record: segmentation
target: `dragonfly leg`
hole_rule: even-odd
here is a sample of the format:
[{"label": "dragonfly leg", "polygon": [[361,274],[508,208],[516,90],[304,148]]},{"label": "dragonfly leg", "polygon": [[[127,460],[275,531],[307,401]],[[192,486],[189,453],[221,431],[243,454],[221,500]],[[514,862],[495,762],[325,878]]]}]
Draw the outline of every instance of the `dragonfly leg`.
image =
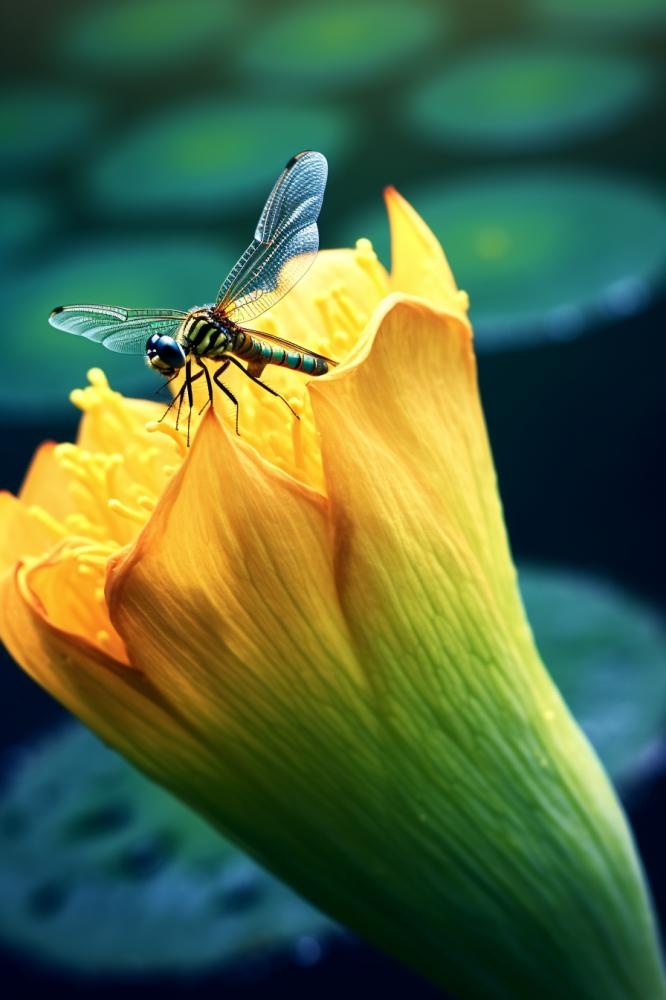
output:
[{"label": "dragonfly leg", "polygon": [[176,415],[175,426],[176,430],[180,429],[179,428],[180,417],[186,389],[186,383],[185,381],[178,395],[178,406]]},{"label": "dragonfly leg", "polygon": [[155,394],[158,394],[166,388],[173,380],[177,378],[180,373],[178,369],[176,372],[167,379],[155,390]]},{"label": "dragonfly leg", "polygon": [[213,380],[215,383],[233,403],[235,407],[235,424],[236,434],[240,437],[239,424],[239,406],[238,401],[228,388],[221,382],[221,376],[226,370],[233,359],[228,358],[213,374]]},{"label": "dragonfly leg", "polygon": [[185,385],[183,385],[179,391],[174,396],[161,417],[158,422],[162,422],[176,403],[179,402],[179,409],[185,389]]},{"label": "dragonfly leg", "polygon": [[178,404],[175,424],[175,428],[178,429],[185,395],[187,393],[189,407],[188,416],[187,442],[189,447],[190,439],[191,411],[193,406],[192,384],[196,379],[201,377],[203,373],[199,372],[195,375],[191,375],[191,363],[188,361],[186,366],[185,379],[180,389],[174,396],[159,421],[162,422],[175,404]]},{"label": "dragonfly leg", "polygon": [[[187,391],[188,405],[187,430],[187,446],[190,447],[190,440],[191,418],[194,401],[192,389],[192,383],[202,376],[203,372],[192,375],[191,368],[191,360],[186,361],[186,372],[183,390]],[[179,407],[179,411],[176,422],[176,429],[178,429],[178,422],[180,415],[180,407],[182,404],[182,397]]]},{"label": "dragonfly leg", "polygon": [[[187,390],[188,402],[187,433],[187,446],[190,447],[190,439],[191,417],[194,400],[193,398],[192,385],[191,360],[187,359],[186,366],[185,385]],[[198,377],[201,373],[197,373]]]},{"label": "dragonfly leg", "polygon": [[282,400],[296,419],[299,420],[299,416],[294,410],[284,396],[283,396],[260,379],[248,369],[244,368],[242,364],[235,359],[231,357],[227,360],[237,367],[250,379],[272,395]]},{"label": "dragonfly leg", "polygon": [[206,379],[208,393],[208,397],[207,399],[199,411],[199,415],[201,415],[208,405],[212,405],[213,399],[213,389],[210,374],[206,365],[199,357],[194,358],[202,371],[195,377],[199,377],[199,374],[203,374]]},{"label": "dragonfly leg", "polygon": [[[176,402],[179,402],[178,414],[182,405],[183,396],[186,389],[186,382],[184,382],[180,390],[173,397],[159,421],[162,422]],[[164,382],[157,391],[160,391],[171,383],[175,379],[179,376],[181,370],[178,370]],[[176,428],[178,424],[178,419],[177,417]]]}]

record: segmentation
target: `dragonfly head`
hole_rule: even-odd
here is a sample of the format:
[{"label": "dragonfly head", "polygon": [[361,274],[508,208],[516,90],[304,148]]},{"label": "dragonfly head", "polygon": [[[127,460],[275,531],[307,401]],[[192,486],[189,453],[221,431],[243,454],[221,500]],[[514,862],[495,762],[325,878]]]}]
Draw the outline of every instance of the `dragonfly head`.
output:
[{"label": "dragonfly head", "polygon": [[186,350],[176,339],[165,335],[153,334],[148,339],[146,345],[146,358],[151,367],[165,375],[172,375],[185,364],[187,356]]}]

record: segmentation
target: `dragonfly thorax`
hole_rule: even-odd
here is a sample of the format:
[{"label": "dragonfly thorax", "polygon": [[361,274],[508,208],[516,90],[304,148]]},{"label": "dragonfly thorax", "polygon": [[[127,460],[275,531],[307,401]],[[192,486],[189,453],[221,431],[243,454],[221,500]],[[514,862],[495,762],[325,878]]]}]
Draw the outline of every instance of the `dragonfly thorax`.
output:
[{"label": "dragonfly thorax", "polygon": [[185,349],[200,357],[216,358],[220,357],[228,351],[233,349],[238,329],[232,321],[215,313],[211,307],[205,307],[200,309],[192,310],[187,316],[177,334],[178,339]]}]

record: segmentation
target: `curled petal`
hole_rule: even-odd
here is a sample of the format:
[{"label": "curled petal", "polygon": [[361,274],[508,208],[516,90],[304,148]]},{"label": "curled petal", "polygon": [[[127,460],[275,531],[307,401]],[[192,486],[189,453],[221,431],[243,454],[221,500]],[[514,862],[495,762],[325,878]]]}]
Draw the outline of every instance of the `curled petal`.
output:
[{"label": "curled petal", "polygon": [[[178,706],[195,736],[208,746],[216,761],[214,781],[196,788],[197,808],[268,866],[339,915],[357,922],[359,912],[373,911],[377,880],[345,835],[375,842],[382,834],[387,811],[382,744],[369,680],[353,656],[334,588],[324,500],[233,440],[211,411],[204,420],[185,465],[169,487],[136,545],[112,567],[107,589],[112,620],[125,641],[132,663],[148,676],[166,702]],[[191,800],[191,782],[180,794]]]},{"label": "curled petal", "polygon": [[159,693],[145,677],[84,639],[55,626],[48,619],[38,597],[32,591],[23,566],[6,574],[0,582],[0,633],[10,653],[33,678],[102,737],[149,774],[164,781],[163,761],[165,748],[169,748],[169,759],[177,774],[196,773],[200,770],[199,762],[205,755],[205,748],[198,747],[180,724],[178,714],[164,706]]},{"label": "curled petal", "polygon": [[[185,464],[172,482],[135,546],[112,567],[107,590],[112,620],[125,641],[132,663],[147,674],[169,702],[181,706],[194,730],[216,748],[220,773],[228,783],[224,807],[236,836],[242,836],[253,808],[262,811],[262,823],[270,824],[270,807],[284,813],[286,799],[296,814],[289,825],[313,821],[312,799],[321,799],[321,810],[330,809],[345,781],[355,783],[355,759],[359,754],[358,728],[373,729],[365,678],[351,652],[334,590],[323,499],[231,439],[212,411],[204,420]],[[365,749],[375,767],[373,735]]]},{"label": "curled petal", "polygon": [[[422,301],[394,298],[378,312],[376,334],[353,365],[309,386],[321,440],[325,481],[331,512],[337,593],[359,661],[376,681],[377,703],[384,730],[395,814],[418,834],[424,857],[431,856],[430,875],[405,862],[397,877],[406,920],[421,920],[423,948],[436,954],[437,921],[426,918],[429,907],[445,921],[449,987],[467,996],[545,996],[544,983],[557,975],[558,995],[607,995],[624,976],[626,953],[616,963],[607,952],[608,937],[623,941],[654,986],[659,980],[657,959],[643,950],[651,932],[649,910],[626,826],[604,773],[539,661],[518,597],[478,395],[470,329],[459,316],[436,311]],[[584,968],[564,967],[560,956],[575,954],[585,940]],[[553,948],[543,949],[544,921],[553,924]]]},{"label": "curled petal", "polygon": [[22,503],[27,507],[38,505],[56,520],[61,522],[77,508],[70,494],[68,478],[57,458],[57,445],[50,441],[42,444],[35,453],[19,494]]},{"label": "curled petal", "polygon": [[0,495],[0,573],[9,570],[24,556],[36,556],[48,550],[61,539],[62,535],[56,522],[27,506],[11,494],[3,492]]}]

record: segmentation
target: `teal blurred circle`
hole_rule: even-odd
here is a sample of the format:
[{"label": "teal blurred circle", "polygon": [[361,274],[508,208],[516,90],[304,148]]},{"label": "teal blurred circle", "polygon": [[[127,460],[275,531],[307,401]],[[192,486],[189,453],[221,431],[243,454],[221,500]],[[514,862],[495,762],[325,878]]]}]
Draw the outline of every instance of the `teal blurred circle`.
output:
[{"label": "teal blurred circle", "polygon": [[[150,782],[81,725],[72,720],[12,761],[0,792],[0,939],[34,959],[54,964],[73,973],[111,976],[122,997],[126,977],[204,974],[238,966],[241,961],[289,951],[305,936],[316,941],[340,932],[331,921],[218,834],[216,830],[157,785]],[[190,980],[183,996],[200,993]],[[154,993],[146,980],[146,996]]]},{"label": "teal blurred circle", "polygon": [[437,41],[441,30],[448,31],[450,20],[446,6],[419,2],[409,3],[398,0],[343,0],[336,2],[327,1],[282,11],[259,27],[238,49],[239,65],[261,81],[292,86],[300,84],[308,88],[321,86],[343,88],[408,66]]},{"label": "teal blurred circle", "polygon": [[528,617],[545,664],[573,714],[598,752],[611,777],[616,780],[626,779],[639,768],[642,760],[660,739],[666,710],[666,633],[659,617],[651,608],[606,581],[571,570],[526,566],[520,569],[520,585]]},{"label": "teal blurred circle", "polygon": [[8,265],[12,262],[16,254],[28,248],[39,248],[43,238],[54,225],[56,217],[56,211],[51,201],[43,193],[23,191],[13,192],[7,191],[0,194],[0,218],[2,222],[0,229],[0,261]]},{"label": "teal blurred circle", "polygon": [[[596,173],[525,169],[490,173],[404,192],[443,245],[459,286],[469,293],[477,346],[480,350],[522,345],[550,339],[564,339],[578,335],[595,323],[640,311],[662,281],[666,270],[666,204],[662,196],[632,180]],[[386,217],[379,204],[375,209],[347,224],[343,234],[345,243],[365,235],[373,240],[381,257],[388,262],[390,254]]]},{"label": "teal blurred circle", "polygon": [[285,163],[294,153],[306,148],[321,149],[334,161],[340,159],[348,148],[355,132],[353,120],[345,113],[323,107],[309,108],[265,104],[237,103],[210,100],[204,103],[180,108],[143,123],[124,138],[120,138],[90,166],[89,187],[101,210],[116,214],[120,212],[149,214],[174,212],[209,214],[216,211],[233,209],[242,202],[257,201],[257,212]]},{"label": "teal blurred circle", "polygon": [[80,151],[89,134],[98,113],[98,102],[84,95],[51,87],[15,86],[0,95],[0,170],[15,171],[21,169],[47,169],[52,166],[53,158],[59,156],[72,156]]},{"label": "teal blurred circle", "polygon": [[239,5],[230,0],[117,0],[112,3],[96,3],[76,12],[72,18],[63,23],[60,51],[87,69],[121,72],[131,68],[132,73],[167,68],[198,52],[205,57],[204,66],[214,66],[216,55],[224,54],[224,59],[234,47],[236,17]]},{"label": "teal blurred circle", "polygon": [[214,243],[173,238],[161,240],[105,241],[83,243],[51,254],[40,266],[14,278],[2,298],[4,328],[2,389],[0,407],[16,421],[67,410],[70,389],[86,384],[86,371],[93,366],[103,368],[114,387],[128,394],[151,394],[161,385],[140,357],[119,355],[89,341],[54,329],[47,322],[50,311],[57,305],[87,302],[138,307],[166,307],[182,309],[212,301],[234,258],[234,252]]},{"label": "teal blurred circle", "polygon": [[663,0],[529,0],[527,10],[537,20],[565,28],[582,30],[591,35],[614,33],[622,35],[633,30],[644,31],[666,27],[666,6]]},{"label": "teal blurred circle", "polygon": [[620,123],[648,99],[653,88],[654,78],[650,65],[625,55],[591,52],[541,44],[501,45],[475,52],[451,64],[427,82],[415,95],[409,106],[412,123],[431,140],[454,147],[494,150],[558,146],[565,141],[593,137]]}]

